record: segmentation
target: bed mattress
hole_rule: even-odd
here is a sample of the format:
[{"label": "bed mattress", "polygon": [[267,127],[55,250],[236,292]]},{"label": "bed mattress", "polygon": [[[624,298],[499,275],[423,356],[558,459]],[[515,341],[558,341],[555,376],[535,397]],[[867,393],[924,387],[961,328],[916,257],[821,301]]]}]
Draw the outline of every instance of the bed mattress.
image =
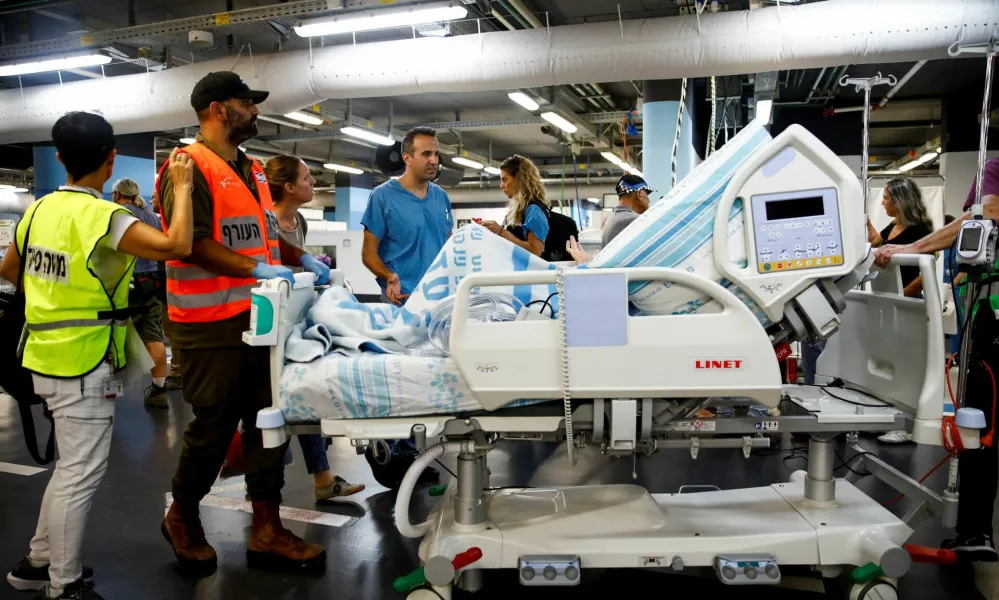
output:
[{"label": "bed mattress", "polygon": [[[290,363],[284,368],[279,387],[279,405],[288,423],[314,423],[321,420],[399,417],[434,414],[450,414],[482,410],[481,406],[473,396],[452,359],[405,355],[364,353],[356,356],[329,355],[309,363]],[[510,406],[526,405],[539,401],[523,400]]]}]

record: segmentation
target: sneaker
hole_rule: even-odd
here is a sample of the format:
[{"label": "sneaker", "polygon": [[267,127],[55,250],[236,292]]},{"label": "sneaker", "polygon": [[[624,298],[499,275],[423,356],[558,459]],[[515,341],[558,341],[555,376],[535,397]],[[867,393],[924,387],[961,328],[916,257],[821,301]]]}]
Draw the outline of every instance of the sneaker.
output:
[{"label": "sneaker", "polygon": [[[7,575],[7,579],[10,585],[17,590],[22,591],[41,591],[46,589],[50,581],[47,564],[41,567],[33,567],[29,559],[24,556]],[[82,570],[82,577],[84,582],[88,582],[92,580],[93,576],[93,569],[89,567],[84,566]]]},{"label": "sneaker", "polygon": [[904,430],[896,430],[885,433],[877,438],[880,442],[891,444],[900,444],[912,442],[912,434],[911,434]]},{"label": "sneaker", "polygon": [[164,389],[168,391],[178,390],[182,390],[182,383],[180,375],[169,375],[166,379]]},{"label": "sneaker", "polygon": [[169,404],[166,387],[162,387],[152,384],[145,391],[144,403],[146,407],[161,408],[169,408]]},{"label": "sneaker", "polygon": [[105,600],[94,591],[93,584],[81,579],[66,586],[58,596],[54,596],[48,595],[49,590],[38,599],[40,600]]},{"label": "sneaker", "polygon": [[365,484],[354,484],[348,482],[340,476],[335,476],[333,483],[328,486],[315,488],[316,501],[328,500],[333,498],[349,496],[365,490]]},{"label": "sneaker", "polygon": [[958,556],[959,560],[974,562],[999,562],[999,554],[996,552],[992,536],[988,535],[967,536],[967,535],[946,540],[940,545],[944,549],[948,549],[954,551]]}]

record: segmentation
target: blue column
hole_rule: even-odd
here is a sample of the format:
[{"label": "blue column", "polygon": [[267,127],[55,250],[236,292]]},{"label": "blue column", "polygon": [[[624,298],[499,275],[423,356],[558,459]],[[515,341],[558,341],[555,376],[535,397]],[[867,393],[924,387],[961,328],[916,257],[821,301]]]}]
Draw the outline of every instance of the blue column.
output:
[{"label": "blue column", "polygon": [[[103,191],[106,199],[110,199],[112,186],[116,180],[122,177],[130,177],[139,184],[142,197],[148,202],[154,189],[156,172],[154,138],[152,134],[136,134],[116,137],[117,153],[112,178],[107,182]],[[35,191],[36,199],[52,192],[67,182],[67,172],[56,157],[56,148],[52,145],[38,145],[33,148],[33,160]]]},{"label": "blue column", "polygon": [[[647,182],[664,196],[672,186],[673,142],[676,134],[681,86],[681,80],[658,80],[643,82],[644,101],[642,111],[643,135],[643,152],[642,171]],[[693,145],[693,121],[690,111],[685,108],[677,152],[677,183],[694,168],[696,157]],[[693,86],[688,84],[686,106],[690,106],[693,99]],[[654,202],[659,195],[653,195]]]},{"label": "blue column", "polygon": [[[373,186],[372,175],[367,174],[355,175],[337,174],[335,178],[336,193],[335,216],[335,221],[347,223],[347,230],[359,230],[363,229],[360,222],[367,205]],[[329,214],[325,213],[326,218],[329,218]]]}]

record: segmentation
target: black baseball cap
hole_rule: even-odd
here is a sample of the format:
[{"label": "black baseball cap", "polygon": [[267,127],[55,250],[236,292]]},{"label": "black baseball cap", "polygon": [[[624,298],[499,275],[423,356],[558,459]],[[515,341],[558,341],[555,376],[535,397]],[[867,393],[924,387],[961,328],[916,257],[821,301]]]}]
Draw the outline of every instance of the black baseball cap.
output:
[{"label": "black baseball cap", "polygon": [[197,113],[209,107],[212,102],[221,102],[231,99],[251,100],[256,104],[264,103],[270,92],[251,90],[237,73],[223,71],[210,73],[201,79],[195,86],[191,96],[191,105]]},{"label": "black baseball cap", "polygon": [[623,175],[616,186],[616,191],[619,196],[627,195],[644,189],[649,193],[654,193],[658,191],[653,188],[640,176],[629,173]]}]

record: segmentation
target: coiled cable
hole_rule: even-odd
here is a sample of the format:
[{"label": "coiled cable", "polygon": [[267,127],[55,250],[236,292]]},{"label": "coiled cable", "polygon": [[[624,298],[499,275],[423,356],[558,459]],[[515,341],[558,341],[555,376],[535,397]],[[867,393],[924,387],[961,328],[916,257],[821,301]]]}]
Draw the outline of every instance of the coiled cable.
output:
[{"label": "coiled cable", "polygon": [[556,283],[559,306],[557,317],[559,329],[564,415],[568,456],[571,465],[576,465],[576,457],[574,449],[574,444],[570,382],[569,363],[565,310],[564,268],[561,264],[556,266]]},{"label": "coiled cable", "polygon": [[[418,322],[427,324],[427,337],[412,343],[405,348],[406,355],[447,358],[451,356],[449,345],[451,328],[454,311],[455,296],[449,296],[432,307],[421,312],[418,316]],[[524,304],[512,295],[495,292],[476,292],[469,296],[468,318],[469,322],[500,322],[515,321],[519,312],[524,308]]]}]

